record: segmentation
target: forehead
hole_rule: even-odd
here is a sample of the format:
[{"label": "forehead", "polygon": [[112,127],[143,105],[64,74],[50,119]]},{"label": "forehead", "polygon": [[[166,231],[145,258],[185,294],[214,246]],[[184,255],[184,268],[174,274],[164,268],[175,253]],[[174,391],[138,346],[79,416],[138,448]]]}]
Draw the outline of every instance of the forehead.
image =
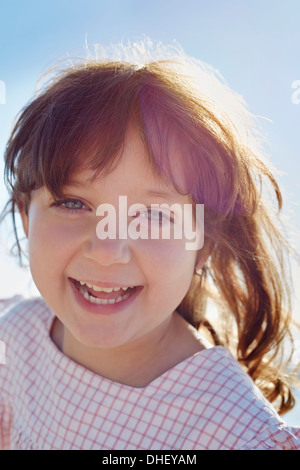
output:
[{"label": "forehead", "polygon": [[67,186],[86,187],[95,187],[99,185],[103,191],[110,190],[122,194],[128,194],[128,193],[144,195],[165,197],[171,200],[190,200],[184,189],[184,183],[183,172],[180,171],[181,165],[180,157],[176,153],[175,145],[173,151],[173,170],[176,180],[176,187],[154,161],[142,139],[136,126],[130,125],[127,130],[122,150],[116,161],[114,168],[107,173],[95,175],[91,170],[82,168],[81,171],[73,175],[68,181]]}]

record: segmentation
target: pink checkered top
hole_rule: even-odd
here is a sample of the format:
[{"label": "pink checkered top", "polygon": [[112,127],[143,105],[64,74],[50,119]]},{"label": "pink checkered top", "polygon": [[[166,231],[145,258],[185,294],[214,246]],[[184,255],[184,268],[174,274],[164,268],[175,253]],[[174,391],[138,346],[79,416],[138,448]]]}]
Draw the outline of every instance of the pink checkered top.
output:
[{"label": "pink checkered top", "polygon": [[178,364],[143,388],[126,386],[95,374],[69,359],[58,350],[48,334],[55,316],[41,298],[26,300],[15,298],[1,302],[0,335],[2,355],[0,369],[0,449],[107,449],[181,450],[212,449],[300,449],[300,428],[288,428],[225,347],[214,347],[200,352]]}]

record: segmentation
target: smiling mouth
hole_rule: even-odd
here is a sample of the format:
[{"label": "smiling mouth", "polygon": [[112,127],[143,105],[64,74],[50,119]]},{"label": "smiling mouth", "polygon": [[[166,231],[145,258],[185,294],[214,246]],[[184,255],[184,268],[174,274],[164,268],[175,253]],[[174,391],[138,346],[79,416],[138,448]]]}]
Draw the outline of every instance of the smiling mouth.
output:
[{"label": "smiling mouth", "polygon": [[85,282],[70,278],[71,281],[83,298],[89,302],[93,304],[101,305],[105,305],[116,304],[126,300],[130,297],[136,292],[138,288],[142,288],[142,286],[126,287],[102,288]]}]

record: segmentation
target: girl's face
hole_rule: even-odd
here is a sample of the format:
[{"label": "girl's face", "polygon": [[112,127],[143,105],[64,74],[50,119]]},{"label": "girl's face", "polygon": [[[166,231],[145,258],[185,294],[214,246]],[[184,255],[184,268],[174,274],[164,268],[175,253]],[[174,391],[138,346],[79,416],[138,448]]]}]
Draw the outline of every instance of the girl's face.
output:
[{"label": "girl's face", "polygon": [[[79,172],[64,190],[64,199],[55,204],[53,197],[44,187],[32,194],[28,216],[22,215],[24,228],[28,238],[30,265],[33,278],[41,294],[63,325],[64,337],[79,344],[84,348],[118,348],[129,344],[133,345],[162,334],[163,330],[172,323],[173,313],[187,292],[193,276],[197,251],[185,249],[186,239],[171,239],[132,238],[128,235],[121,239],[99,239],[99,224],[101,218],[95,214],[98,206],[107,202],[115,207],[117,227],[119,223],[119,196],[126,196],[128,209],[133,204],[143,205],[150,209],[151,204],[178,204],[182,207],[191,202],[188,196],[181,195],[172,187],[158,180],[149,166],[147,152],[136,130],[132,127],[128,131],[120,164],[108,176],[99,178],[89,184],[88,177],[92,175],[87,171]],[[101,287],[109,290],[130,287],[126,290],[101,291]],[[128,215],[128,224],[135,219],[134,215]],[[143,213],[143,223],[148,221]]]}]

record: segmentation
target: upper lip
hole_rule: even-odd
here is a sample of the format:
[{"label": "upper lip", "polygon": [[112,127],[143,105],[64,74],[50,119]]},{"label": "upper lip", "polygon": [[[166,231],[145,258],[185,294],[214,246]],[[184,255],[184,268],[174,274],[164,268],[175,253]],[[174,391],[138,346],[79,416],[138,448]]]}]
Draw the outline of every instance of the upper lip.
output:
[{"label": "upper lip", "polygon": [[81,278],[83,279],[73,278],[69,278],[80,282],[83,282],[87,284],[91,284],[98,287],[108,287],[106,288],[118,287],[122,288],[129,287],[136,287],[140,285],[136,284],[112,282],[102,281],[97,280],[97,281],[89,279]]}]

